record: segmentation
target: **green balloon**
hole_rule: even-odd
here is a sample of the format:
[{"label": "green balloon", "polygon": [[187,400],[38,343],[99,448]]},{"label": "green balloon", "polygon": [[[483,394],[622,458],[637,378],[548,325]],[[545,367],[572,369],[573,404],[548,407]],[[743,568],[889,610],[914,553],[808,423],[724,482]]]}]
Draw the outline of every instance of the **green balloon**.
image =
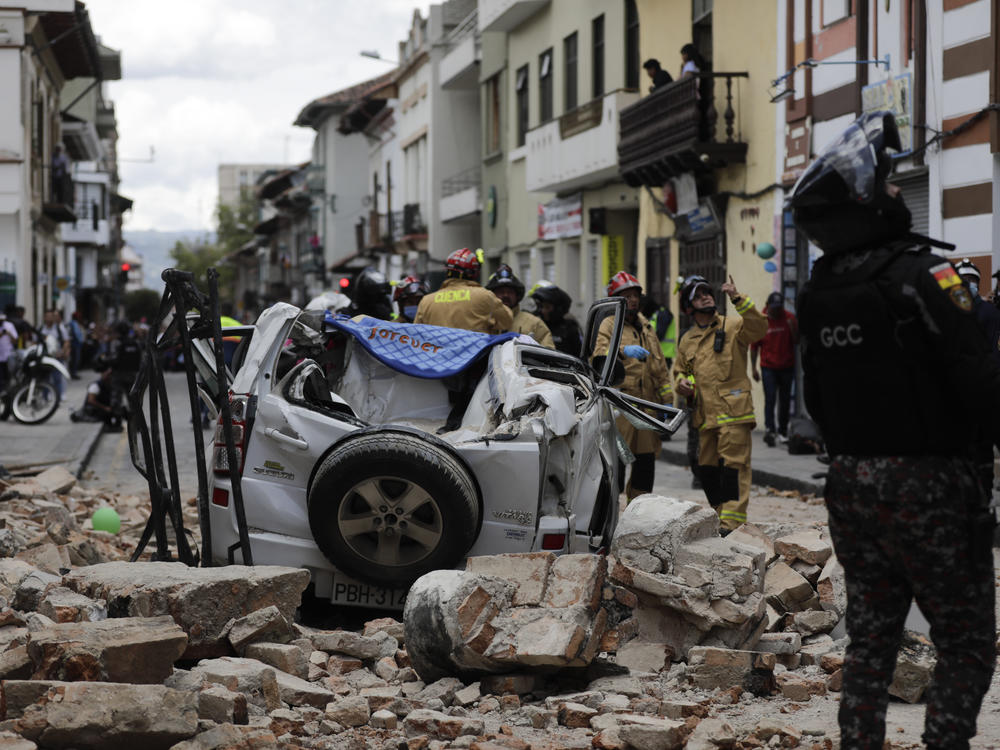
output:
[{"label": "green balloon", "polygon": [[94,530],[105,531],[115,534],[119,532],[121,525],[121,520],[117,512],[111,507],[105,506],[96,510],[92,516],[92,525]]},{"label": "green balloon", "polygon": [[768,242],[761,242],[756,247],[756,252],[760,258],[765,259],[772,258],[776,253],[776,249],[774,245]]}]

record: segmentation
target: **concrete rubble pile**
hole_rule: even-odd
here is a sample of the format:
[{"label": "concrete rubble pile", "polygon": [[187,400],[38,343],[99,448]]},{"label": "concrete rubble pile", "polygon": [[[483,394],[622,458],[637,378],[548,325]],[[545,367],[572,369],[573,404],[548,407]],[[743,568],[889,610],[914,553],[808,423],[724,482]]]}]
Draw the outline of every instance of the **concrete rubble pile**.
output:
[{"label": "concrete rubble pile", "polygon": [[[826,576],[830,591],[769,590],[770,572],[782,564],[795,571],[811,542],[776,539],[774,553],[753,551],[771,537],[748,528],[752,542],[714,537],[714,528],[680,506],[671,510],[687,530],[648,552],[662,562],[656,571],[638,548],[616,544],[616,556],[535,554],[470,559],[467,571],[441,571],[420,579],[409,596],[403,622],[387,617],[367,622],[362,632],[314,629],[294,622],[309,576],[305,570],[269,566],[201,568],[158,562],[123,563],[111,553],[124,551],[110,535],[87,531],[85,521],[99,499],[34,487],[7,494],[0,504],[1,531],[17,529],[26,544],[0,556],[0,748],[174,748],[178,750],[231,750],[255,748],[498,749],[755,748],[775,746],[831,749],[835,739],[816,726],[798,726],[795,719],[742,721],[738,710],[758,692],[790,709],[835,685],[843,645],[797,618],[843,596],[833,572]],[[102,554],[77,558],[51,569],[17,555],[35,543],[59,545],[49,535],[57,517],[75,534],[63,546],[90,541]],[[644,640],[648,620],[674,603],[674,619],[698,635],[675,631],[672,640]],[[728,587],[721,578],[693,583],[710,550],[738,582]],[[927,666],[928,654],[921,643],[913,643],[911,676]],[[665,583],[653,592],[638,586],[632,570]],[[738,631],[747,650],[725,648],[729,633]],[[765,632],[755,644],[747,640],[760,629]],[[727,597],[733,608],[712,606]],[[436,628],[438,646],[426,629]]]}]

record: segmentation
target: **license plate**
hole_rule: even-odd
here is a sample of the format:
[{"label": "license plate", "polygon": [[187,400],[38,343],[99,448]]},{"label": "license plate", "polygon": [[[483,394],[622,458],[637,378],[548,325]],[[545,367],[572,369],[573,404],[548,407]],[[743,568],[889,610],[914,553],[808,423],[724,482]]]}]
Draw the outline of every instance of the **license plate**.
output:
[{"label": "license plate", "polygon": [[380,587],[360,582],[337,571],[333,577],[333,583],[331,601],[336,604],[383,609],[402,610],[405,603],[405,599],[408,589],[393,589]]}]

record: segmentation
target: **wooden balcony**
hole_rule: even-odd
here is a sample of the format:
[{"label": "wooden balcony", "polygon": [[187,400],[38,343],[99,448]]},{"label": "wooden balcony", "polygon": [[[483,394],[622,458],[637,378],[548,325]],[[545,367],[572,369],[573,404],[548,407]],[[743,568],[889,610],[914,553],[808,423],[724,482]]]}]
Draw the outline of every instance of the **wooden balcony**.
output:
[{"label": "wooden balcony", "polygon": [[749,77],[746,72],[720,72],[685,78],[662,87],[620,111],[620,138],[618,148],[618,166],[625,182],[631,186],[660,187],[669,179],[686,172],[704,172],[746,162],[747,144],[739,140],[742,136],[734,131],[737,112],[734,108],[734,79]]}]

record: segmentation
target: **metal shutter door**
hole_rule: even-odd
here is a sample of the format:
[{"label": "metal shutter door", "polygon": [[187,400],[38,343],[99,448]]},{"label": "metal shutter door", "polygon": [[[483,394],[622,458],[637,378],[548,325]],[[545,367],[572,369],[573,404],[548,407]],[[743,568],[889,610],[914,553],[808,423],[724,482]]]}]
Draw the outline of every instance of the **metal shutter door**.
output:
[{"label": "metal shutter door", "polygon": [[926,167],[890,176],[889,181],[901,188],[903,198],[911,213],[912,219],[912,231],[918,234],[928,235],[929,225],[928,169]]}]

